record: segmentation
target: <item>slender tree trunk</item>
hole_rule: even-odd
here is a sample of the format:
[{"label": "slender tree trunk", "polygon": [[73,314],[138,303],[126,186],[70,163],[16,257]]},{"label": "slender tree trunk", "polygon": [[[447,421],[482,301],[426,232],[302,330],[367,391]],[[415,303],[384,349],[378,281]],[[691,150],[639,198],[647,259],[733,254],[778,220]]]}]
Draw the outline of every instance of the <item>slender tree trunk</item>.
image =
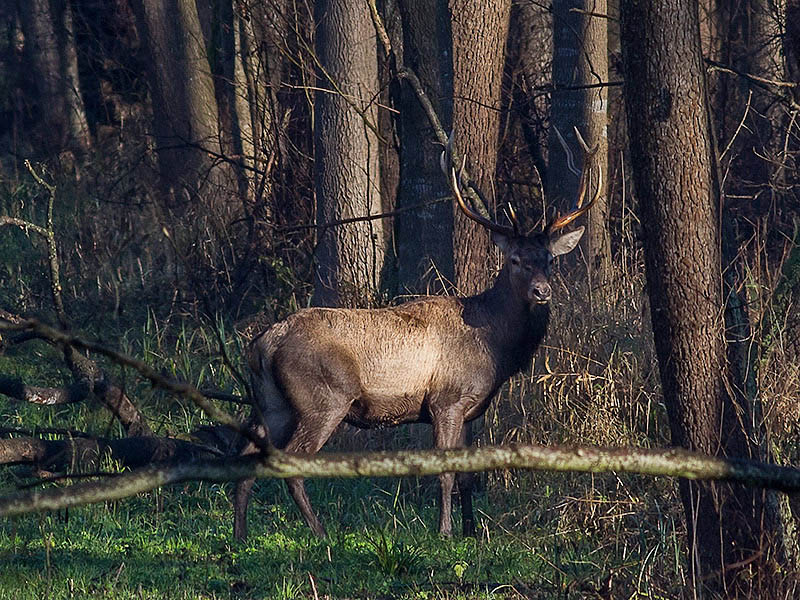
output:
[{"label": "slender tree trunk", "polygon": [[[800,0],[787,0],[786,4],[785,17],[786,29],[784,37],[784,53],[786,58],[787,74],[789,80],[796,83],[800,83]],[[800,103],[800,86],[796,86],[793,91],[793,96],[796,102]]]},{"label": "slender tree trunk", "polygon": [[67,113],[67,122],[69,133],[69,138],[77,150],[85,152],[91,148],[91,137],[83,100],[79,76],[77,53],[72,9],[69,0],[55,0],[53,4],[58,41],[61,79]]},{"label": "slender tree trunk", "polygon": [[279,162],[280,150],[279,139],[284,127],[284,115],[286,111],[278,97],[288,53],[287,45],[289,16],[290,12],[287,0],[269,0],[265,2],[248,2],[241,0],[237,1],[241,34],[242,64],[245,78],[253,142],[253,165],[256,169],[255,182],[256,217],[259,222],[268,222],[272,217],[273,187],[272,182],[274,166]]},{"label": "slender tree trunk", "polygon": [[[511,0],[449,0],[453,46],[453,123],[456,149],[466,157],[471,177],[490,200],[494,190],[500,118],[499,113],[505,52],[511,4]],[[455,205],[451,208],[455,212],[453,245],[456,287],[463,294],[475,293],[485,288],[489,280],[489,259],[491,245],[488,234],[483,228],[476,227]]]},{"label": "slender tree trunk", "polygon": [[608,172],[608,89],[605,85],[609,79],[608,56],[608,19],[604,16],[608,11],[607,0],[588,0],[585,9],[593,14],[587,17],[583,39],[583,51],[578,67],[580,85],[600,87],[586,87],[583,108],[584,137],[590,146],[597,145],[598,149],[593,160],[603,177],[599,192],[599,196],[587,219],[587,234],[583,247],[589,262],[592,288],[598,290],[601,297],[612,273],[610,236],[608,229],[609,205],[606,192],[609,179]]},{"label": "slender tree trunk", "polygon": [[[400,183],[400,143],[394,111],[390,109],[398,99],[398,84],[394,79],[394,74],[384,53],[379,52],[379,80],[380,90],[378,116],[378,127],[381,140],[379,145],[380,151],[379,157],[381,178],[381,207],[383,212],[395,211],[397,194]],[[402,38],[402,21],[396,0],[385,0],[382,7],[383,21],[392,38]],[[393,229],[388,221],[384,225],[384,240],[387,247],[392,243]],[[389,252],[385,262],[389,263]],[[402,45],[399,54],[402,56]]]},{"label": "slender tree trunk", "polygon": [[215,93],[219,114],[218,124],[222,151],[235,169],[240,199],[248,204],[252,202],[255,193],[252,168],[255,150],[244,61],[242,16],[232,0],[213,0],[199,3],[206,10],[199,11],[207,41],[206,45],[213,50],[209,53]]},{"label": "slender tree trunk", "polygon": [[[746,456],[749,450],[743,429],[749,421],[747,407],[737,406],[727,391],[726,351],[723,327],[718,184],[713,163],[712,131],[708,111],[699,33],[697,4],[689,0],[652,1],[626,0],[622,3],[622,42],[626,85],[625,90],[634,179],[645,237],[645,253],[654,335],[663,389],[674,444],[712,454]],[[725,593],[747,594],[769,581],[769,572],[762,562],[769,554],[760,493],[728,485],[690,483],[684,480],[679,486],[687,520],[693,586]]]},{"label": "slender tree trunk", "polygon": [[528,150],[540,177],[545,178],[547,174],[547,123],[550,113],[550,105],[548,96],[540,91],[550,84],[552,75],[553,42],[552,12],[547,6],[533,2],[515,2],[512,6],[511,29],[508,47],[510,53],[516,49],[520,73],[519,98],[515,98],[516,103],[522,107],[524,117],[521,120],[522,131]]},{"label": "slender tree trunk", "polygon": [[378,214],[381,209],[376,103],[378,92],[376,37],[367,2],[361,0],[317,0],[315,7],[316,35],[315,46],[319,63],[318,88],[315,99],[315,186],[317,203],[318,239],[313,304],[327,306],[362,304],[365,298],[372,300],[377,293],[384,259],[383,224],[381,220],[363,221],[344,225],[324,226],[339,220]]},{"label": "slender tree trunk", "polygon": [[[608,228],[608,202],[606,196],[608,177],[608,88],[604,86],[608,81],[608,20],[604,15],[608,13],[607,0],[556,0],[553,4],[553,95],[551,109],[551,123],[561,134],[577,158],[582,157],[573,129],[578,128],[589,146],[599,146],[593,162],[602,173],[603,183],[596,205],[588,215],[588,233],[583,240],[582,247],[589,264],[593,288],[602,288],[607,283],[611,273],[611,252]],[[550,156],[547,186],[549,198],[558,204],[563,213],[576,200],[579,177],[568,169],[567,157],[554,130],[550,136]],[[574,166],[579,172],[582,167],[582,159]]]}]

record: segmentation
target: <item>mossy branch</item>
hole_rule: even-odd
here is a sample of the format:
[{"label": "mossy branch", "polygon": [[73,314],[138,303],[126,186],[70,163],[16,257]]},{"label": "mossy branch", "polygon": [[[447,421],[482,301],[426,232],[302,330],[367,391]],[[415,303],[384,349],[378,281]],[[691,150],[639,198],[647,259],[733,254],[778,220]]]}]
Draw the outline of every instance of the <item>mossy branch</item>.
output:
[{"label": "mossy branch", "polygon": [[250,478],[401,476],[438,474],[444,472],[475,472],[509,468],[567,472],[626,472],[650,475],[733,482],[791,492],[800,491],[800,470],[741,459],[723,459],[678,449],[607,449],[592,447],[546,447],[527,445],[512,445],[468,449],[356,453],[338,453],[311,455],[288,454],[277,450],[264,457],[244,457],[166,465],[154,465],[112,478],[44,490],[26,491],[0,498],[0,516],[9,516],[122,499],[166,485],[193,480],[224,482]]}]

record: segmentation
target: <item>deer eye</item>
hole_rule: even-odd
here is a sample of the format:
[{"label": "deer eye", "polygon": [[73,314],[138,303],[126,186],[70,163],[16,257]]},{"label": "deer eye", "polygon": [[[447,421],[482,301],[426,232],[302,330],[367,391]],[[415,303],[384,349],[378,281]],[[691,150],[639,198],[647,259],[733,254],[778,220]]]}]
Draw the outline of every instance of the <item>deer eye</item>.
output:
[{"label": "deer eye", "polygon": [[519,266],[520,264],[520,259],[517,255],[513,255],[509,258],[510,262],[513,266]]}]

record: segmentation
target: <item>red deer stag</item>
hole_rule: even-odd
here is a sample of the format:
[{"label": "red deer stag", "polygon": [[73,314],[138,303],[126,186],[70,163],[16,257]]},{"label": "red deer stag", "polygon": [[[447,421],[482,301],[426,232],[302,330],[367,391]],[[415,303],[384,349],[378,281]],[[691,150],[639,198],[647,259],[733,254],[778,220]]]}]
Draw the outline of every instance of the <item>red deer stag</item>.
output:
[{"label": "red deer stag", "polygon": [[[432,424],[435,448],[451,448],[464,444],[465,424],[483,414],[502,383],[529,364],[547,329],[551,288],[548,282],[553,257],[573,251],[583,234],[583,227],[562,235],[555,232],[586,212],[598,196],[584,206],[590,160],[586,158],[575,209],[550,223],[543,232],[520,234],[515,218],[513,227],[500,225],[468,209],[461,195],[460,180],[446,151],[441,162],[458,205],[467,216],[492,232],[492,239],[505,256],[505,262],[492,287],[470,298],[426,296],[395,307],[376,309],[307,308],[297,312],[258,335],[248,347],[248,360],[253,376],[253,388],[261,415],[274,445],[288,452],[317,453],[342,421],[365,429],[423,422]],[[302,478],[287,479],[289,490],[310,529],[320,537],[326,532],[311,507]],[[234,536],[242,540],[247,535],[246,512],[253,480],[242,480],[237,485],[234,506]],[[455,474],[441,474],[439,532],[451,536],[451,499]],[[475,533],[471,497],[472,475],[458,474],[464,535]],[[242,453],[256,452],[252,442]]]}]

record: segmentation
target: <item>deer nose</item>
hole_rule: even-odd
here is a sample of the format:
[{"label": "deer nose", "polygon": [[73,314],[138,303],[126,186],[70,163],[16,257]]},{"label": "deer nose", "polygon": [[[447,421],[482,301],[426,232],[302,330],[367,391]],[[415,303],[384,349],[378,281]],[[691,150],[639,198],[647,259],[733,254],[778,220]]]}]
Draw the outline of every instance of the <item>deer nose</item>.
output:
[{"label": "deer nose", "polygon": [[539,303],[546,303],[551,297],[552,291],[550,285],[545,281],[536,281],[531,283],[530,292],[531,299]]}]

